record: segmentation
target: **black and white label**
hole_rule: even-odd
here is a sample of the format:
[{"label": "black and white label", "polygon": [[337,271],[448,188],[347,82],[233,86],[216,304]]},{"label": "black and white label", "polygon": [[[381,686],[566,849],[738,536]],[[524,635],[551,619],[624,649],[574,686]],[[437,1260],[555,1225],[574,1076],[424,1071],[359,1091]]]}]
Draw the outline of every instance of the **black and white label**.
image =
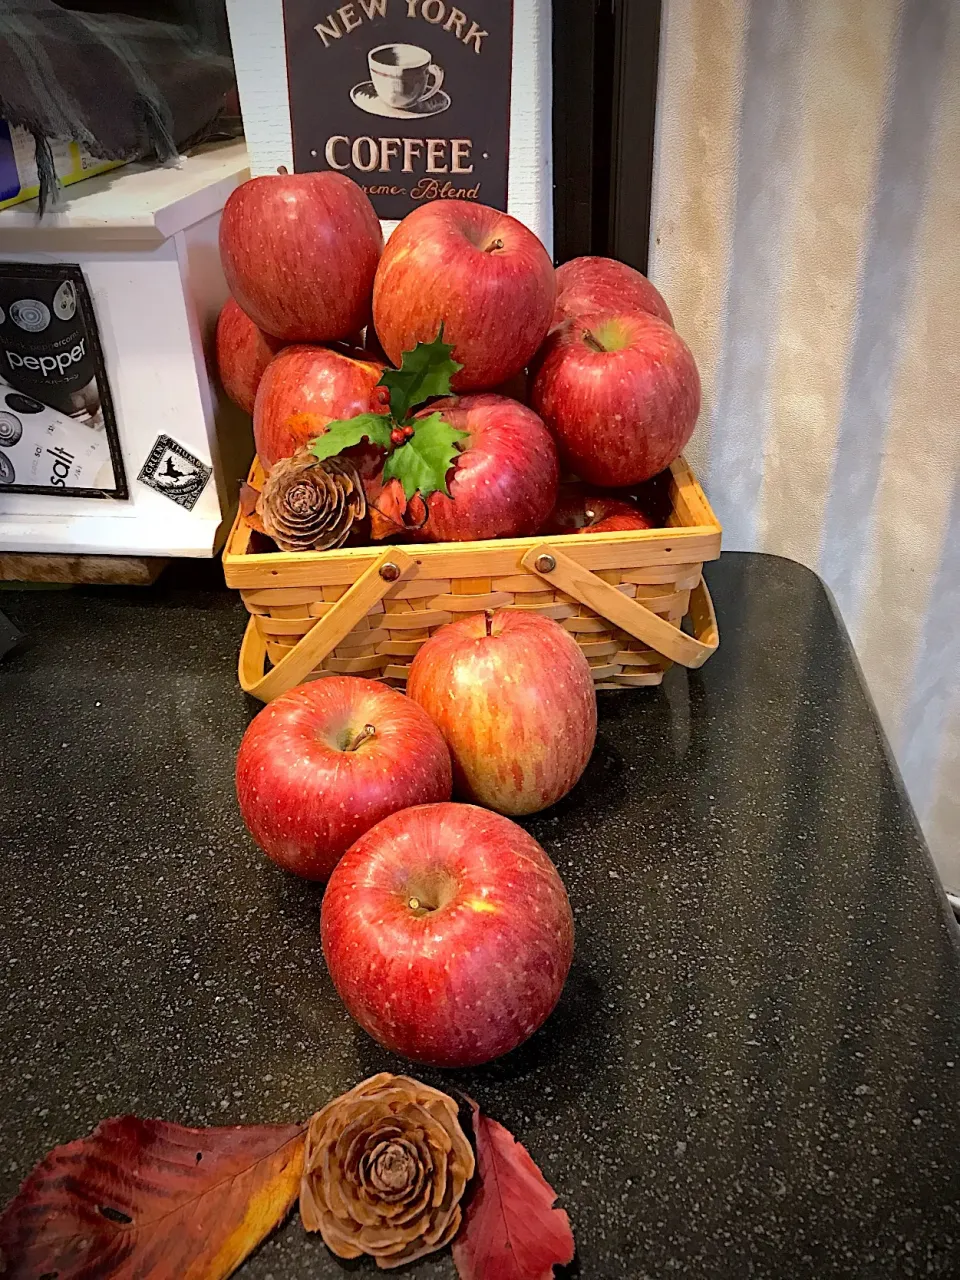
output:
[{"label": "black and white label", "polygon": [[212,473],[212,468],[167,435],[161,435],[157,439],[138,477],[141,482],[188,510],[192,510],[203,491]]},{"label": "black and white label", "polygon": [[80,267],[72,264],[1,262],[0,267],[0,485],[3,491],[72,497],[127,498],[127,490],[117,426],[90,294]]}]

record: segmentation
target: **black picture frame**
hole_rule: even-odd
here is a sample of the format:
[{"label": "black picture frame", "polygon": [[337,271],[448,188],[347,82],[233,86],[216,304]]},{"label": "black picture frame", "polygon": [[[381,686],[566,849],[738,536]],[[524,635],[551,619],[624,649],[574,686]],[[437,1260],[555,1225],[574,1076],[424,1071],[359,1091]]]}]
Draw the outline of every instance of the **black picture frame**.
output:
[{"label": "black picture frame", "polygon": [[611,256],[645,272],[648,266],[662,0],[553,0],[553,130],[555,259],[559,263],[587,253]]}]

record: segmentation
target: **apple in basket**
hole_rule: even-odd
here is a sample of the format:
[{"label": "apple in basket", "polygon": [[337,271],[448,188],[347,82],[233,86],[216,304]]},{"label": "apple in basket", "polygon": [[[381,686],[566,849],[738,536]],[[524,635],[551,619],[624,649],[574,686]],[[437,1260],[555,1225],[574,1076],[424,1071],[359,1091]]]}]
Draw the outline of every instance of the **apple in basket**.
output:
[{"label": "apple in basket", "polygon": [[245,412],[252,415],[256,392],[267,365],[283,347],[284,343],[261,331],[231,297],[221,310],[216,327],[216,349],[218,369],[221,383],[228,397]]},{"label": "apple in basket", "polygon": [[479,1066],[517,1047],[542,1025],[558,1001],[573,959],[574,929],[569,897],[553,864],[536,841],[511,820],[470,805],[443,803],[408,809],[390,816],[360,838],[340,861],[326,888],[321,911],[322,947],[331,978],[349,1013],[381,1045],[414,1061],[442,1067]]},{"label": "apple in basket", "polygon": [[254,408],[254,435],[259,459],[267,472],[281,458],[290,456],[300,447],[320,435],[331,421],[369,412],[380,412],[387,407],[385,388],[377,387],[384,365],[362,352],[347,353],[332,348],[299,344],[287,347],[271,362],[261,379]]},{"label": "apple in basket", "polygon": [[429,203],[408,214],[390,237],[376,275],[373,299],[374,326],[385,351],[395,364],[419,342],[431,342],[443,323],[446,341],[454,345],[453,357],[463,366],[453,379],[453,391],[487,390],[505,382],[525,368],[545,338],[550,325],[556,293],[555,274],[549,255],[535,235],[513,217],[483,205],[454,200]]},{"label": "apple in basket", "polygon": [[554,621],[531,611],[503,610],[468,616],[443,627],[421,646],[410,668],[407,691],[438,726],[452,753],[455,795],[512,816],[534,813],[553,804],[569,792],[584,771],[594,748],[597,725],[596,697],[590,666],[573,636]]},{"label": "apple in basket", "polygon": [[585,486],[570,484],[562,486],[555,505],[542,530],[546,534],[577,534],[622,531],[651,528],[656,526],[649,514],[640,508],[635,501],[614,497],[608,493],[592,492]]},{"label": "apple in basket", "polygon": [[360,835],[389,814],[409,806],[449,799],[451,788],[450,756],[439,732],[421,708],[403,694],[374,680],[334,675],[293,688],[264,707],[250,724],[241,743],[236,766],[236,787],[242,817],[255,841],[279,866],[309,879],[326,880],[344,852]]},{"label": "apple in basket", "polygon": [[368,323],[374,277],[383,246],[381,226],[370,200],[357,184],[341,173],[321,172],[256,176],[233,190],[224,207],[219,232],[221,262],[230,291],[245,313],[266,333],[288,342],[317,342],[352,339]]},{"label": "apple in basket", "polygon": [[555,502],[559,473],[555,443],[540,418],[529,408],[503,396],[482,394],[432,402],[425,414],[439,413],[452,429],[465,433],[459,443],[461,451],[449,482],[449,496],[436,490],[427,499],[427,521],[416,536],[430,541],[457,541],[529,536],[538,533]]},{"label": "apple in basket", "polygon": [[668,305],[654,285],[643,274],[623,263],[610,258],[587,256],[570,260],[557,269],[557,298],[553,323],[557,325],[569,318],[578,318],[598,312],[640,312],[653,314],[672,326],[673,321]]},{"label": "apple in basket", "polygon": [[556,437],[562,462],[585,482],[605,487],[625,487],[651,478],[670,464],[682,451],[693,431],[701,404],[700,379],[692,353],[673,328],[655,316],[639,312],[606,313],[570,320],[553,331],[539,354],[531,392],[531,404]]}]

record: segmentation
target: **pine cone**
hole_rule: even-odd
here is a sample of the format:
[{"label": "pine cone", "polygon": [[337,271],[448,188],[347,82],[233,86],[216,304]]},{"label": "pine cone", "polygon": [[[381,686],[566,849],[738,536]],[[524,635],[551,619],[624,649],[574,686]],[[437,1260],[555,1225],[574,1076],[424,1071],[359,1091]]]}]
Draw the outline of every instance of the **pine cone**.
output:
[{"label": "pine cone", "polygon": [[383,1269],[401,1266],[443,1247],[454,1237],[461,1223],[460,1201],[474,1170],[474,1152],[458,1122],[458,1107],[452,1098],[411,1078],[382,1073],[368,1079],[318,1112],[309,1123],[300,1199],[301,1216],[306,1230],[319,1230],[330,1251],[345,1259],[369,1253]]},{"label": "pine cone", "polygon": [[257,503],[257,510],[265,531],[283,551],[325,550],[342,546],[354,522],[363,518],[366,512],[366,502],[362,483],[353,464],[337,456],[320,461],[304,446],[291,457],[279,460],[268,475]]}]

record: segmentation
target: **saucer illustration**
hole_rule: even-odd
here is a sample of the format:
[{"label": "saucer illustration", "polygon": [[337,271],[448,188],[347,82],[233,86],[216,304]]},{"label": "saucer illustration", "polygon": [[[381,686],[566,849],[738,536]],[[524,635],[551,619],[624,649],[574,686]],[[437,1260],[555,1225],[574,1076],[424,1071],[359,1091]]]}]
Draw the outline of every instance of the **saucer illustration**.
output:
[{"label": "saucer illustration", "polygon": [[50,325],[51,315],[49,308],[41,301],[29,298],[25,298],[12,302],[9,307],[10,317],[19,328],[30,333],[42,332]]},{"label": "saucer illustration", "polygon": [[0,443],[7,446],[13,446],[21,439],[23,432],[22,423],[14,414],[4,411],[0,411]]},{"label": "saucer illustration", "polygon": [[451,104],[451,98],[443,89],[439,89],[431,95],[407,108],[395,107],[391,106],[378,96],[370,79],[357,85],[350,91],[351,102],[362,110],[371,115],[400,119],[414,119],[434,116],[448,109]]}]

